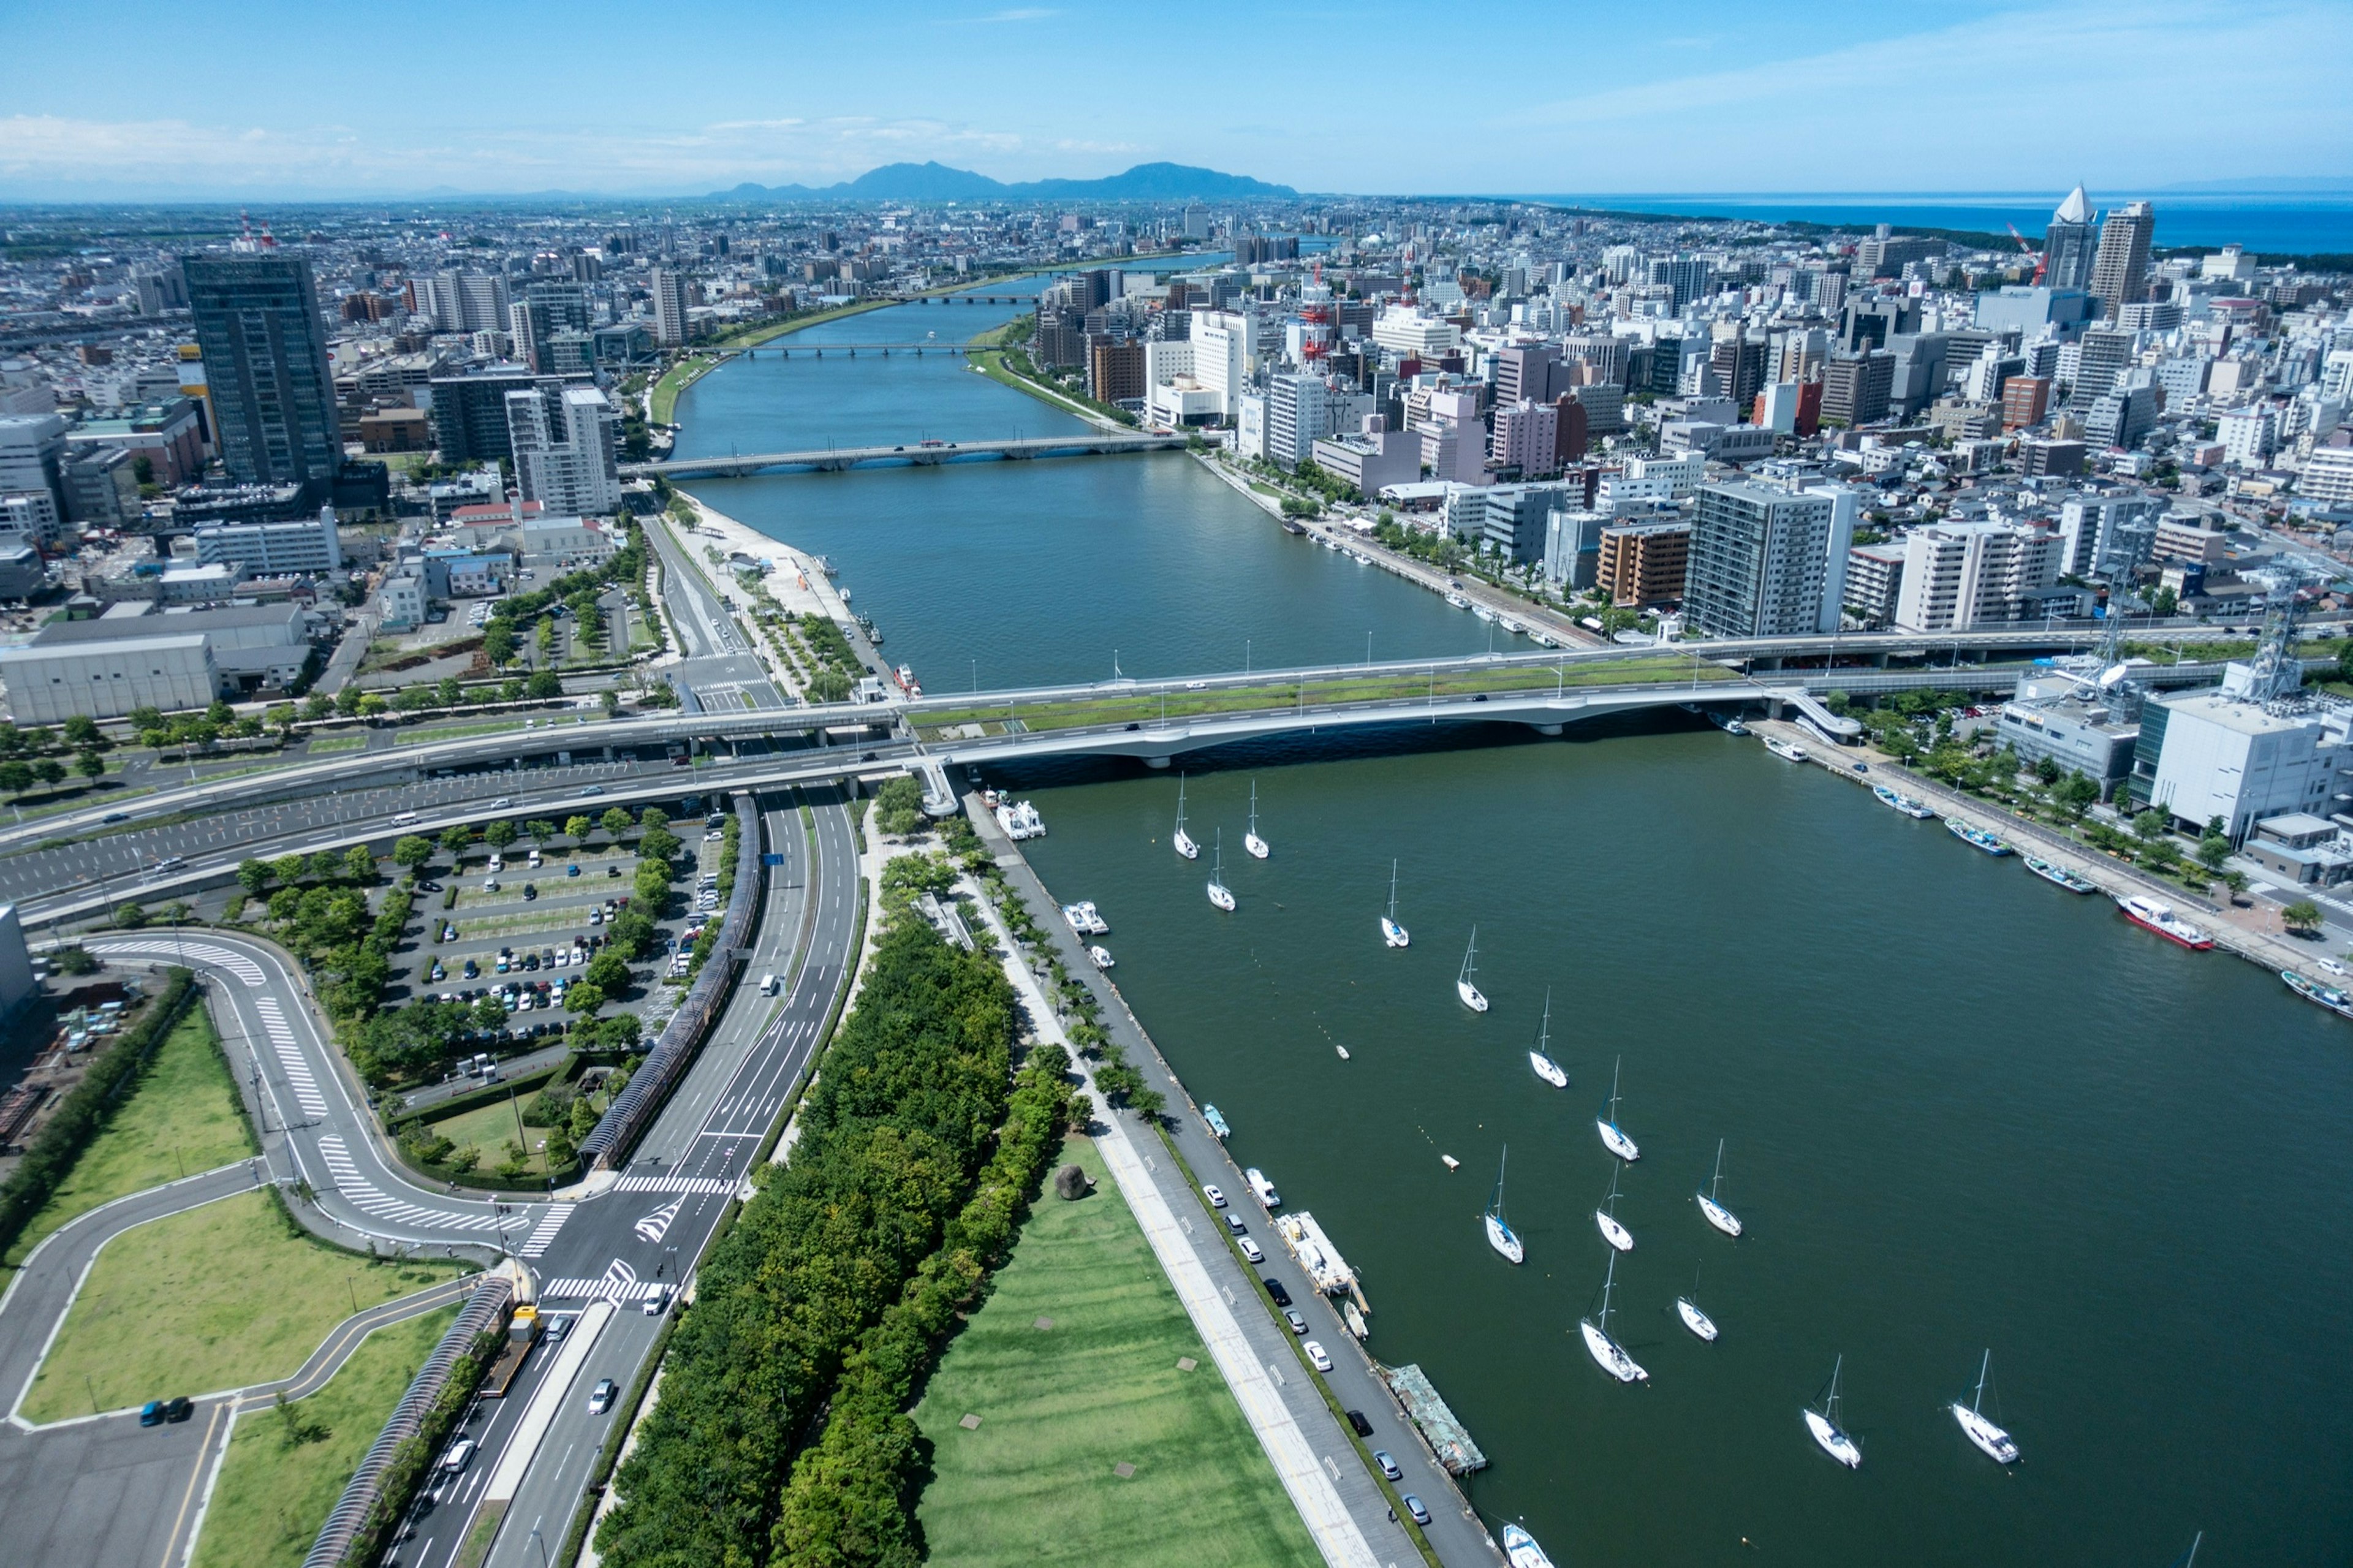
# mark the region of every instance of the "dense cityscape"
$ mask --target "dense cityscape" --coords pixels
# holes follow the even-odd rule
[[[1016,184],[934,162],[755,164],[696,194],[63,198],[0,204],[0,1562],[191,1565],[1442,1564],[2061,1556],[2262,1562],[2343,1554],[2343,1373],[2327,1356],[2348,1268],[2324,1194],[2343,1144],[2353,972],[2353,249],[2274,249],[2189,187],[2089,181],[1988,206],[1551,196],[1335,195],[1176,161]]]

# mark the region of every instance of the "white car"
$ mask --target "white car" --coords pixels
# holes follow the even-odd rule
[[[1245,1235],[1239,1237],[1237,1245],[1247,1260],[1253,1264],[1261,1263],[1264,1259],[1263,1250],[1249,1237]]]
[[[2340,977],[2348,975],[2348,972],[2345,964],[2336,960],[2325,958],[2316,960],[2316,966],[2327,973]]]
[[[1334,1370],[1333,1362],[1317,1341],[1311,1339],[1304,1341],[1302,1347],[1312,1365],[1320,1373],[1328,1373]]]
[[[1201,1190],[1205,1197],[1214,1209],[1224,1209],[1227,1205],[1227,1200],[1221,1190],[1214,1184],[1204,1184]]]
[[[447,1450],[440,1462],[440,1468],[446,1475],[454,1476],[462,1473],[470,1463],[477,1446],[472,1438],[461,1438]]]

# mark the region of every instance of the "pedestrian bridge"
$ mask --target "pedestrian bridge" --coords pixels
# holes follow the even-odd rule
[[[831,472],[866,465],[934,465],[954,461],[983,459],[1018,460],[1048,457],[1100,455],[1184,449],[1186,437],[1140,434],[1093,434],[1012,439],[949,441],[922,440],[894,444],[670,459],[622,465],[619,472],[626,478],[664,477],[670,479],[741,476],[773,469]]]

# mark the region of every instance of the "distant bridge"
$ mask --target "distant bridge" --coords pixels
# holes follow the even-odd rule
[[[738,477],[768,469],[795,468],[826,473],[869,464],[934,465],[953,460],[994,458],[1014,460],[1052,456],[1098,455],[1184,449],[1185,437],[1138,435],[1089,435],[958,442],[913,442],[885,446],[852,447],[746,455],[735,454],[623,465],[620,471],[625,478]]]
[[[796,343],[787,338],[744,351],[746,357],[756,358],[763,350],[786,359],[797,353],[821,359],[830,353],[836,357],[857,358],[861,353],[889,357],[894,353],[920,357],[927,353],[960,355],[1002,351],[1002,344],[958,342],[937,341],[894,342],[819,343]]]

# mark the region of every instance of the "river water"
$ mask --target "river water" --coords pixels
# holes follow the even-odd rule
[[[1316,1215],[1366,1279],[1377,1357],[1422,1364],[1493,1461],[1467,1489],[1489,1521],[1521,1518],[1563,1563],[2172,1563],[2202,1528],[2201,1563],[2343,1561],[2353,1545],[2353,1378],[2341,1350],[2353,1326],[2343,1154],[2353,1133],[2353,1031],[2235,959],[2184,952],[1873,801],[1865,790],[1669,714],[1538,741],[1507,731],[1466,746],[1427,735],[1268,744],[1193,763],[1188,826],[1206,847],[1222,831],[1239,913],[1220,916],[1168,845],[1177,782],[1114,763],[1028,776],[1051,832],[1029,847],[1055,894],[1103,906],[1124,993],[1195,1095],[1227,1113],[1237,1153]],[[825,554],[936,692],[976,658],[981,685],[1031,680],[1141,674],[1265,661],[1357,657],[1368,624],[1380,658],[1481,647],[1486,628],[1380,573],[1303,546],[1183,459],[1152,458],[762,479],[696,486],[720,508]],[[1050,415],[945,363],[892,363],[863,382],[763,359],[708,377],[681,402],[689,453],[823,419],[981,432]],[[1616,1207],[1638,1244],[1620,1263],[1613,1327],[1652,1380],[1623,1388],[1586,1359],[1576,1321],[1597,1307],[1607,1252],[1590,1218],[1613,1173],[1592,1121],[1623,1057],[1623,1122],[1643,1147]],[[2026,1451],[2006,1473],[1969,1448],[1943,1405],[1968,1392],[1988,1347],[1995,1378],[1986,1404]],[[1843,1353],[1843,1416],[1867,1458],[1850,1474],[1814,1449],[1799,1418]],[[1478,1222],[1508,1142],[1507,1210],[1529,1253],[1515,1270],[1487,1249]],[[1691,1200],[1722,1140],[1738,1242],[1706,1228]],[[1548,987],[1565,1092],[1537,1081],[1525,1062]],[[1451,985],[1474,922],[1489,1015],[1469,1015]],[[1385,951],[1376,930],[1395,857],[1411,949]],[[1702,1346],[1672,1315],[1694,1272],[1723,1340]],[[1271,861],[1239,853],[1253,778]]]

